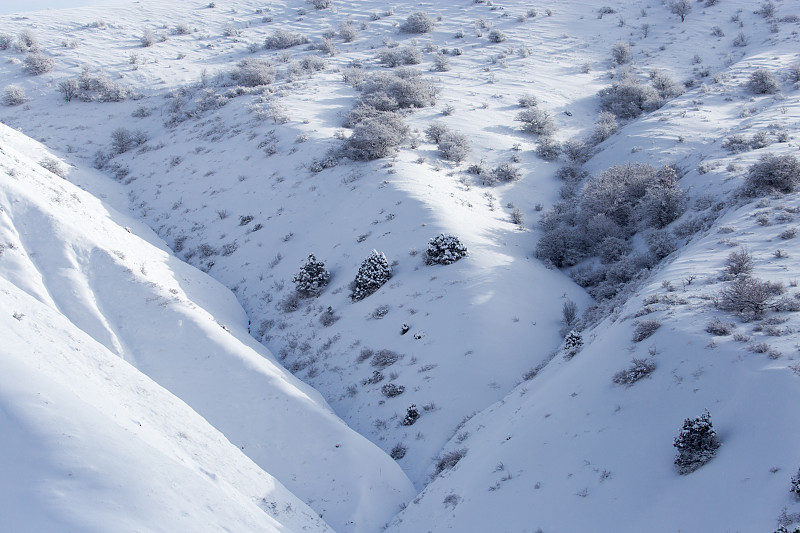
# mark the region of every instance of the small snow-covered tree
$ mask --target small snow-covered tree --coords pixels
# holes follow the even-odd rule
[[[425,264],[430,265],[438,264],[447,265],[454,263],[467,255],[467,249],[456,236],[442,233],[435,237],[430,239],[428,245],[424,258]]]
[[[434,30],[435,24],[434,20],[425,12],[418,12],[409,16],[404,23],[400,25],[400,31],[406,33],[428,33]]]
[[[777,93],[780,89],[780,85],[774,74],[769,70],[765,68],[759,68],[750,74],[747,84],[747,87],[749,91],[755,94],[772,94]]]
[[[391,268],[384,254],[373,249],[363,261],[352,285],[351,299],[354,301],[359,301],[374,293],[391,278]]]
[[[677,15],[681,17],[681,22],[685,22],[685,17],[690,13],[692,9],[692,5],[690,0],[675,0],[670,3],[670,12]]]
[[[13,106],[25,103],[28,99],[24,90],[22,87],[15,85],[9,85],[4,88],[2,99],[3,104],[7,106]]]
[[[304,297],[315,297],[319,295],[330,280],[330,273],[326,270],[323,262],[316,259],[314,255],[310,254],[298,273],[293,276],[292,280],[295,284],[296,290],[298,294]]]
[[[564,351],[565,357],[570,358],[577,354],[581,349],[583,345],[583,340],[581,335],[577,331],[573,330],[566,335],[564,342]]]
[[[684,475],[693,472],[711,460],[720,446],[720,442],[714,429],[711,421],[709,413],[706,409],[702,415],[693,419],[686,418],[680,433],[673,441],[673,445],[678,451],[674,463],[677,467],[679,474]]]
[[[415,404],[411,404],[407,409],[406,415],[401,422],[402,425],[409,426],[414,424],[420,415],[419,411]]]

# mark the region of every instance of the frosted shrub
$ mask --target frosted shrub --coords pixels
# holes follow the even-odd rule
[[[581,335],[575,330],[571,330],[565,337],[564,342],[564,355],[567,359],[574,357],[581,349],[583,345],[583,340]]]
[[[446,125],[438,121],[434,121],[424,130],[425,136],[428,141],[432,143],[438,144],[442,139],[443,135],[449,132],[449,130]]]
[[[619,65],[628,63],[631,61],[632,55],[630,45],[627,43],[620,41],[615,44],[612,48],[611,54],[613,62]]]
[[[395,397],[401,395],[405,391],[405,387],[402,385],[397,385],[393,383],[387,383],[381,387],[381,392],[385,397],[390,398]]]
[[[519,112],[515,118],[516,121],[522,122],[522,130],[526,132],[544,136],[552,135],[556,131],[556,127],[550,113],[536,107],[530,107]]]
[[[757,94],[772,94],[777,93],[780,89],[780,85],[774,74],[770,71],[764,68],[760,68],[751,73],[747,83],[747,89],[751,92]]]
[[[592,141],[597,144],[612,136],[618,129],[617,117],[614,113],[607,111],[601,111],[596,119],[592,136]]]
[[[434,57],[432,70],[439,72],[445,72],[451,70],[450,61],[446,55],[440,54]]]
[[[384,254],[373,249],[363,261],[352,284],[352,289],[350,297],[354,301],[359,301],[374,293],[391,278],[391,268]]]
[[[418,12],[409,16],[404,23],[400,25],[400,31],[404,33],[414,33],[419,34],[432,32],[435,26],[435,23],[431,17],[425,12]]]
[[[28,99],[24,90],[22,87],[15,85],[8,85],[3,89],[2,101],[5,106],[13,106],[20,105],[27,101]]]
[[[649,112],[659,108],[663,104],[663,100],[654,88],[640,83],[634,77],[626,76],[620,80],[613,83],[611,87],[603,89],[597,93],[601,102],[601,109],[612,113],[622,119],[636,118],[644,112]]]
[[[7,50],[12,47],[14,39],[12,35],[6,34],[0,34],[0,50]]]
[[[653,319],[645,319],[647,320],[638,321],[635,326],[632,340],[635,342],[640,342],[654,334],[656,330],[660,328],[662,324],[660,321]]]
[[[692,473],[712,459],[720,446],[720,442],[714,429],[711,421],[709,412],[706,410],[701,416],[693,419],[686,418],[679,435],[674,439],[673,445],[677,450],[677,455],[674,461],[680,475]]]
[[[490,171],[491,180],[495,182],[503,182],[507,183],[516,181],[520,179],[522,174],[520,169],[508,163],[502,163]]]
[[[31,30],[26,29],[21,31],[20,31],[17,37],[17,41],[16,48],[22,52],[35,52],[39,50],[39,43],[37,38]]]
[[[489,41],[493,43],[498,43],[503,42],[507,40],[506,34],[502,31],[498,29],[493,29],[489,32],[488,37]]]
[[[390,457],[395,460],[400,460],[405,456],[407,452],[407,448],[402,444],[398,443],[392,449],[390,453]]]
[[[630,367],[616,373],[613,377],[612,381],[616,384],[629,386],[642,379],[650,375],[656,368],[656,363],[650,360],[634,358]]]
[[[467,451],[465,448],[460,449],[447,452],[437,459],[435,467],[435,471],[434,475],[438,475],[445,471],[454,468],[459,461],[466,455]]]
[[[468,252],[466,246],[464,246],[456,236],[442,233],[435,237],[430,239],[424,257],[424,261],[426,265],[435,265],[433,264],[447,265],[451,264],[466,256]]]
[[[685,22],[685,18],[692,10],[692,5],[691,0],[674,0],[669,3],[671,13],[675,14],[679,16],[681,20],[681,22]]]
[[[735,329],[735,324],[728,322],[723,322],[718,318],[714,318],[705,326],[705,331],[715,336],[726,336],[731,334]]]
[[[272,84],[275,79],[275,73],[270,63],[266,60],[254,58],[245,58],[239,62],[236,69],[233,70],[230,75],[233,80],[238,84],[245,87],[254,87]]]
[[[147,134],[141,130],[131,131],[124,128],[117,128],[111,132],[111,139],[112,151],[117,154],[121,154],[137,146],[144,144],[147,140]]]
[[[753,270],[753,258],[751,253],[745,248],[741,248],[738,250],[730,253],[726,260],[723,279],[733,279],[739,277],[746,277],[751,275]]]
[[[59,82],[58,87],[63,95],[65,102],[70,102],[74,97],[78,95],[79,91],[79,86],[77,80],[73,79],[67,79]]]
[[[724,140],[721,145],[723,148],[732,153],[740,153],[749,151],[751,147],[750,142],[745,136],[738,134],[734,134]]]
[[[323,262],[316,259],[314,255],[310,254],[298,273],[293,276],[292,280],[295,285],[296,291],[301,297],[317,297],[328,284],[330,280],[330,273],[326,270]]]
[[[656,90],[661,99],[666,99],[673,98],[681,95],[684,91],[683,87],[675,82],[668,74],[660,70],[653,70],[650,74],[651,83],[652,87]]]
[[[147,27],[143,32],[142,36],[140,38],[140,43],[142,47],[152,47],[155,43],[155,38],[152,31]]]
[[[529,94],[525,94],[518,98],[518,103],[520,107],[525,108],[530,108],[535,107],[539,104],[535,95]]]
[[[765,311],[774,307],[774,299],[785,291],[782,284],[761,280],[747,276],[738,277],[730,282],[729,286],[721,291],[718,297],[718,308],[739,314],[746,320],[763,315]]]
[[[265,49],[285,49],[308,43],[308,39],[304,35],[287,31],[282,29],[277,29],[265,39]]]
[[[390,350],[384,349],[375,353],[372,357],[370,364],[374,367],[381,369],[387,368],[397,362],[401,358],[398,354]]]
[[[401,424],[405,426],[409,426],[414,424],[416,422],[420,415],[419,411],[414,403],[407,408],[407,412],[404,418],[402,419]]]
[[[537,144],[536,152],[539,157],[546,161],[556,161],[560,155],[561,149],[561,145],[551,137],[547,136],[540,138]]]
[[[448,131],[439,137],[438,148],[439,152],[444,159],[458,163],[462,162],[466,158],[470,151],[470,146],[469,141],[466,136],[460,133],[451,131]]]
[[[749,168],[744,187],[745,195],[755,196],[761,193],[773,192],[790,193],[795,191],[800,181],[800,161],[793,155],[788,154],[780,156],[770,154],[762,157]]]
[[[345,143],[344,154],[349,158],[356,161],[368,161],[390,156],[397,152],[398,147],[405,141],[408,133],[408,128],[403,122],[402,118],[399,114],[391,112],[381,112],[378,116],[360,121],[355,127],[352,134]]]
[[[397,108],[421,108],[435,105],[438,89],[428,80],[423,78],[418,70],[408,67],[397,68],[393,73],[383,72],[376,73],[364,79],[361,85],[362,101],[366,102],[371,98],[376,97],[393,100]]]
[[[47,157],[40,161],[39,165],[47,170],[62,178],[66,177],[66,173],[60,162],[56,159],[51,157]]]
[[[315,8],[313,9],[321,10],[333,7],[333,0],[305,0]]]
[[[579,166],[584,163],[591,157],[591,147],[582,141],[575,139],[570,139],[561,144],[561,151],[569,162]]]
[[[795,496],[800,497],[800,470],[798,470],[798,473],[791,478],[791,483],[790,490]]]
[[[409,47],[397,48],[386,48],[379,52],[378,58],[381,63],[389,67],[396,67],[402,65],[413,65],[421,63],[423,58],[422,53],[419,49],[413,46],[407,46]]]
[[[32,75],[41,75],[52,71],[54,67],[55,63],[53,59],[38,52],[34,52],[26,55],[24,62],[24,67],[27,72]]]
[[[338,28],[338,35],[343,41],[348,43],[353,41],[357,39],[358,35],[358,30],[352,22],[347,21],[340,24]]]

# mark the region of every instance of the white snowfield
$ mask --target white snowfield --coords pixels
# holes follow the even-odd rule
[[[0,486],[0,531],[277,531],[521,533],[587,531],[740,532],[800,529],[800,499],[790,489],[800,467],[800,249],[798,192],[741,194],[751,167],[766,156],[800,156],[800,5],[791,1],[691,0],[682,22],[675,2],[460,0],[427,3],[364,1],[139,0],[0,16],[0,395],[2,480]],[[542,138],[523,130],[517,114],[534,99],[553,123],[552,141],[591,140],[601,103],[598,91],[633,77],[643,85],[668,78],[675,84],[662,106],[625,121],[592,147],[582,167],[591,177],[625,163],[672,166],[685,196],[685,212],[660,230],[677,248],[628,283],[614,300],[595,301],[577,282],[613,260],[592,256],[558,270],[536,255],[550,208],[577,195],[592,177],[573,183],[557,177],[568,157],[543,158]],[[337,152],[354,132],[343,124],[360,97],[357,79],[394,74],[410,80],[418,74],[436,90],[435,104],[400,111],[409,133],[395,153],[373,161],[352,161]],[[748,319],[720,305],[733,282],[725,267],[732,251],[750,256],[753,279],[768,281],[780,306]],[[673,463],[681,425],[708,410],[721,445],[707,465],[681,476]],[[377,292],[353,303],[350,284],[372,249],[386,256],[393,275]],[[292,279],[310,253],[326,264],[331,282],[316,298],[295,298]],[[456,235],[469,254],[451,265],[426,265],[427,241],[442,233]],[[464,161],[448,161],[425,130],[438,123],[467,139]],[[561,307],[570,300],[578,306],[581,348],[566,350]],[[620,243],[630,261],[650,253],[651,227]],[[435,26],[427,33],[402,32],[407,18],[422,10]],[[751,89],[751,76],[760,69],[773,73],[775,86],[762,94]],[[507,164],[520,178],[488,185],[487,171]],[[293,38],[301,43],[277,50],[264,42]],[[244,71],[262,80],[245,88]],[[394,53],[409,64],[389,68]]]

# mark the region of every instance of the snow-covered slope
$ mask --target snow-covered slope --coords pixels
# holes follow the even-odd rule
[[[274,475],[338,529],[371,531],[409,497],[410,484],[397,466],[377,448],[345,426],[317,393],[279,367],[269,353],[246,335],[246,318],[230,292],[208,277],[170,255],[147,228],[103,205],[100,201],[37,165],[31,157],[42,156],[42,147],[2,125],[2,231],[3,253],[0,259],[4,279],[65,318],[106,350],[137,368],[194,409],[259,466]],[[9,346],[5,358],[25,357]],[[135,235],[141,231],[151,243]]]
[[[86,8],[0,18],[8,34],[31,29],[54,64],[53,72],[31,77],[14,47],[0,52],[0,86],[15,83],[28,94],[21,105],[0,107],[0,120],[40,140],[62,157],[65,177],[150,226],[179,256],[228,287],[246,313],[216,290],[169,282],[163,269],[182,274],[184,265],[155,261],[106,241],[103,253],[55,253],[40,218],[18,219],[18,240],[39,240],[50,265],[85,266],[76,280],[57,269],[26,280],[26,290],[61,310],[86,331],[185,401],[338,530],[362,507],[348,491],[383,483],[382,506],[364,523],[379,524],[403,500],[407,508],[390,524],[396,531],[640,530],[655,521],[668,530],[768,530],[782,512],[797,512],[787,486],[800,461],[793,450],[795,410],[774,408],[796,396],[797,312],[784,310],[747,323],[713,305],[729,283],[721,276],[728,254],[745,246],[755,258],[755,276],[784,284],[784,298],[796,299],[795,197],[745,198],[737,195],[750,167],[766,154],[795,155],[800,117],[798,7],[790,1],[758,4],[741,0],[695,2],[683,22],[669,3],[560,1],[551,5],[463,0],[425,4],[338,0],[319,11],[303,0],[163,3],[143,0],[110,10]],[[542,213],[583,184],[568,186],[556,176],[566,157],[551,162],[537,155],[537,137],[520,130],[518,99],[532,94],[556,124],[555,141],[591,138],[600,105],[599,90],[632,76],[648,86],[651,77],[671,77],[677,89],[661,107],[630,120],[594,148],[583,168],[593,175],[626,162],[673,166],[686,193],[686,213],[663,230],[680,248],[641,275],[613,300],[595,302],[568,275],[535,258]],[[409,72],[386,67],[379,56],[410,49],[419,72],[439,89],[436,104],[402,113],[411,134],[395,156],[362,163],[339,157],[337,166],[318,164],[350,134],[342,122],[360,95],[347,80],[374,73]],[[329,449],[330,438],[306,454],[322,460],[299,465],[290,452],[312,443],[294,413],[277,412],[257,430],[250,426],[264,415],[259,391],[290,380],[252,340],[240,341],[249,318],[251,335],[295,375],[315,387],[345,422],[393,457],[421,494],[414,499],[407,480],[381,455],[360,463],[363,443]],[[697,473],[680,477],[672,465],[672,441],[683,420],[708,408],[723,444],[716,458]],[[347,286],[372,248],[385,253],[394,270],[390,281],[369,298],[352,303]],[[292,278],[310,252],[325,262],[333,281],[316,299],[294,299]],[[580,328],[585,348],[569,361],[562,358],[561,306],[569,299],[590,312]],[[428,266],[421,258],[428,240],[441,232],[458,235],[470,255],[450,266]],[[436,121],[466,136],[472,149],[462,163],[447,162],[423,131]],[[79,78],[128,95],[122,102],[66,101],[60,82]],[[276,80],[256,87],[239,87],[231,74],[244,59],[268,61]],[[623,388],[610,381],[633,357],[656,361],[651,378]],[[162,363],[177,338],[193,347],[200,331],[217,356]],[[491,185],[466,169],[470,163],[492,169],[505,162],[519,168],[521,180]],[[125,329],[128,306],[143,294],[154,299],[139,328],[166,332],[147,335]],[[292,383],[313,407],[309,425],[338,424],[314,392]],[[757,95],[746,86],[757,67],[774,72],[779,92]],[[278,29],[302,34],[310,42],[276,51],[262,45]],[[436,27],[424,35],[399,31],[406,18],[421,9],[429,13]],[[663,323],[650,340],[631,342],[634,322],[651,318]],[[276,427],[291,440],[283,456],[260,446]],[[713,338],[704,329],[713,316],[736,325],[736,335]],[[177,298],[214,312],[186,326]],[[334,483],[310,476],[349,452]],[[134,282],[112,284],[93,275],[126,268]],[[632,256],[647,249],[646,234],[627,241]],[[413,425],[402,424],[410,403],[422,413]],[[130,132],[128,147],[112,142],[119,127]],[[612,61],[612,48],[628,45],[631,57]],[[381,393],[387,382],[404,389],[397,396]],[[779,435],[764,453],[761,434]],[[738,134],[745,151],[725,149]],[[120,187],[85,167],[96,165]],[[183,327],[155,330],[182,319]]]

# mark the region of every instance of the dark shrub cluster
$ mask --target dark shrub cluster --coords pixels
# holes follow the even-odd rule
[[[442,233],[435,237],[430,239],[425,254],[424,260],[426,265],[432,265],[436,264],[447,265],[454,263],[467,255],[467,249],[456,236]]]
[[[630,367],[627,368],[616,373],[613,377],[613,383],[620,385],[625,385],[629,386],[642,379],[650,375],[656,368],[656,364],[654,361],[645,359],[634,358]]]
[[[402,385],[397,385],[393,383],[387,383],[381,387],[381,392],[385,397],[390,398],[395,397],[401,395],[405,391],[405,387]]]
[[[679,473],[683,475],[693,472],[711,460],[720,446],[720,442],[711,421],[709,412],[705,411],[702,415],[693,419],[686,418],[680,433],[673,441],[673,446],[677,448],[677,455],[674,461]]]
[[[796,156],[789,154],[780,156],[769,154],[762,157],[749,168],[744,187],[745,194],[749,196],[757,196],[761,194],[774,192],[785,193],[790,193],[795,191],[800,183],[800,163]]]
[[[675,244],[668,236],[651,233],[654,256],[631,256],[629,241],[637,231],[660,229],[676,219],[684,212],[685,195],[678,185],[676,172],[670,167],[657,168],[644,164],[627,164],[613,167],[589,180],[578,194],[571,195],[554,205],[539,221],[544,232],[537,245],[536,256],[559,268],[574,265],[588,257],[601,257],[608,265],[598,270],[590,268],[573,271],[574,280],[585,287],[595,287],[593,296],[600,299],[611,297],[641,270],[653,265],[653,261],[671,252]]]
[[[637,322],[634,328],[633,342],[639,342],[653,335],[656,330],[660,328],[662,324],[659,320],[653,319],[645,319]]]
[[[445,471],[451,469],[466,455],[467,451],[465,448],[460,449],[447,452],[437,459],[435,467],[435,471],[434,475],[438,475]]]
[[[330,273],[326,270],[323,262],[316,259],[314,255],[310,254],[298,273],[293,276],[292,281],[294,282],[297,293],[303,297],[317,297],[328,284],[330,280]]]
[[[435,24],[434,20],[425,12],[417,12],[407,17],[406,21],[400,25],[400,31],[404,33],[415,33],[417,34],[428,33],[434,30]]]
[[[407,409],[407,412],[404,418],[402,419],[401,424],[405,426],[409,426],[414,424],[420,416],[419,410],[417,408],[415,404],[411,404]]]

